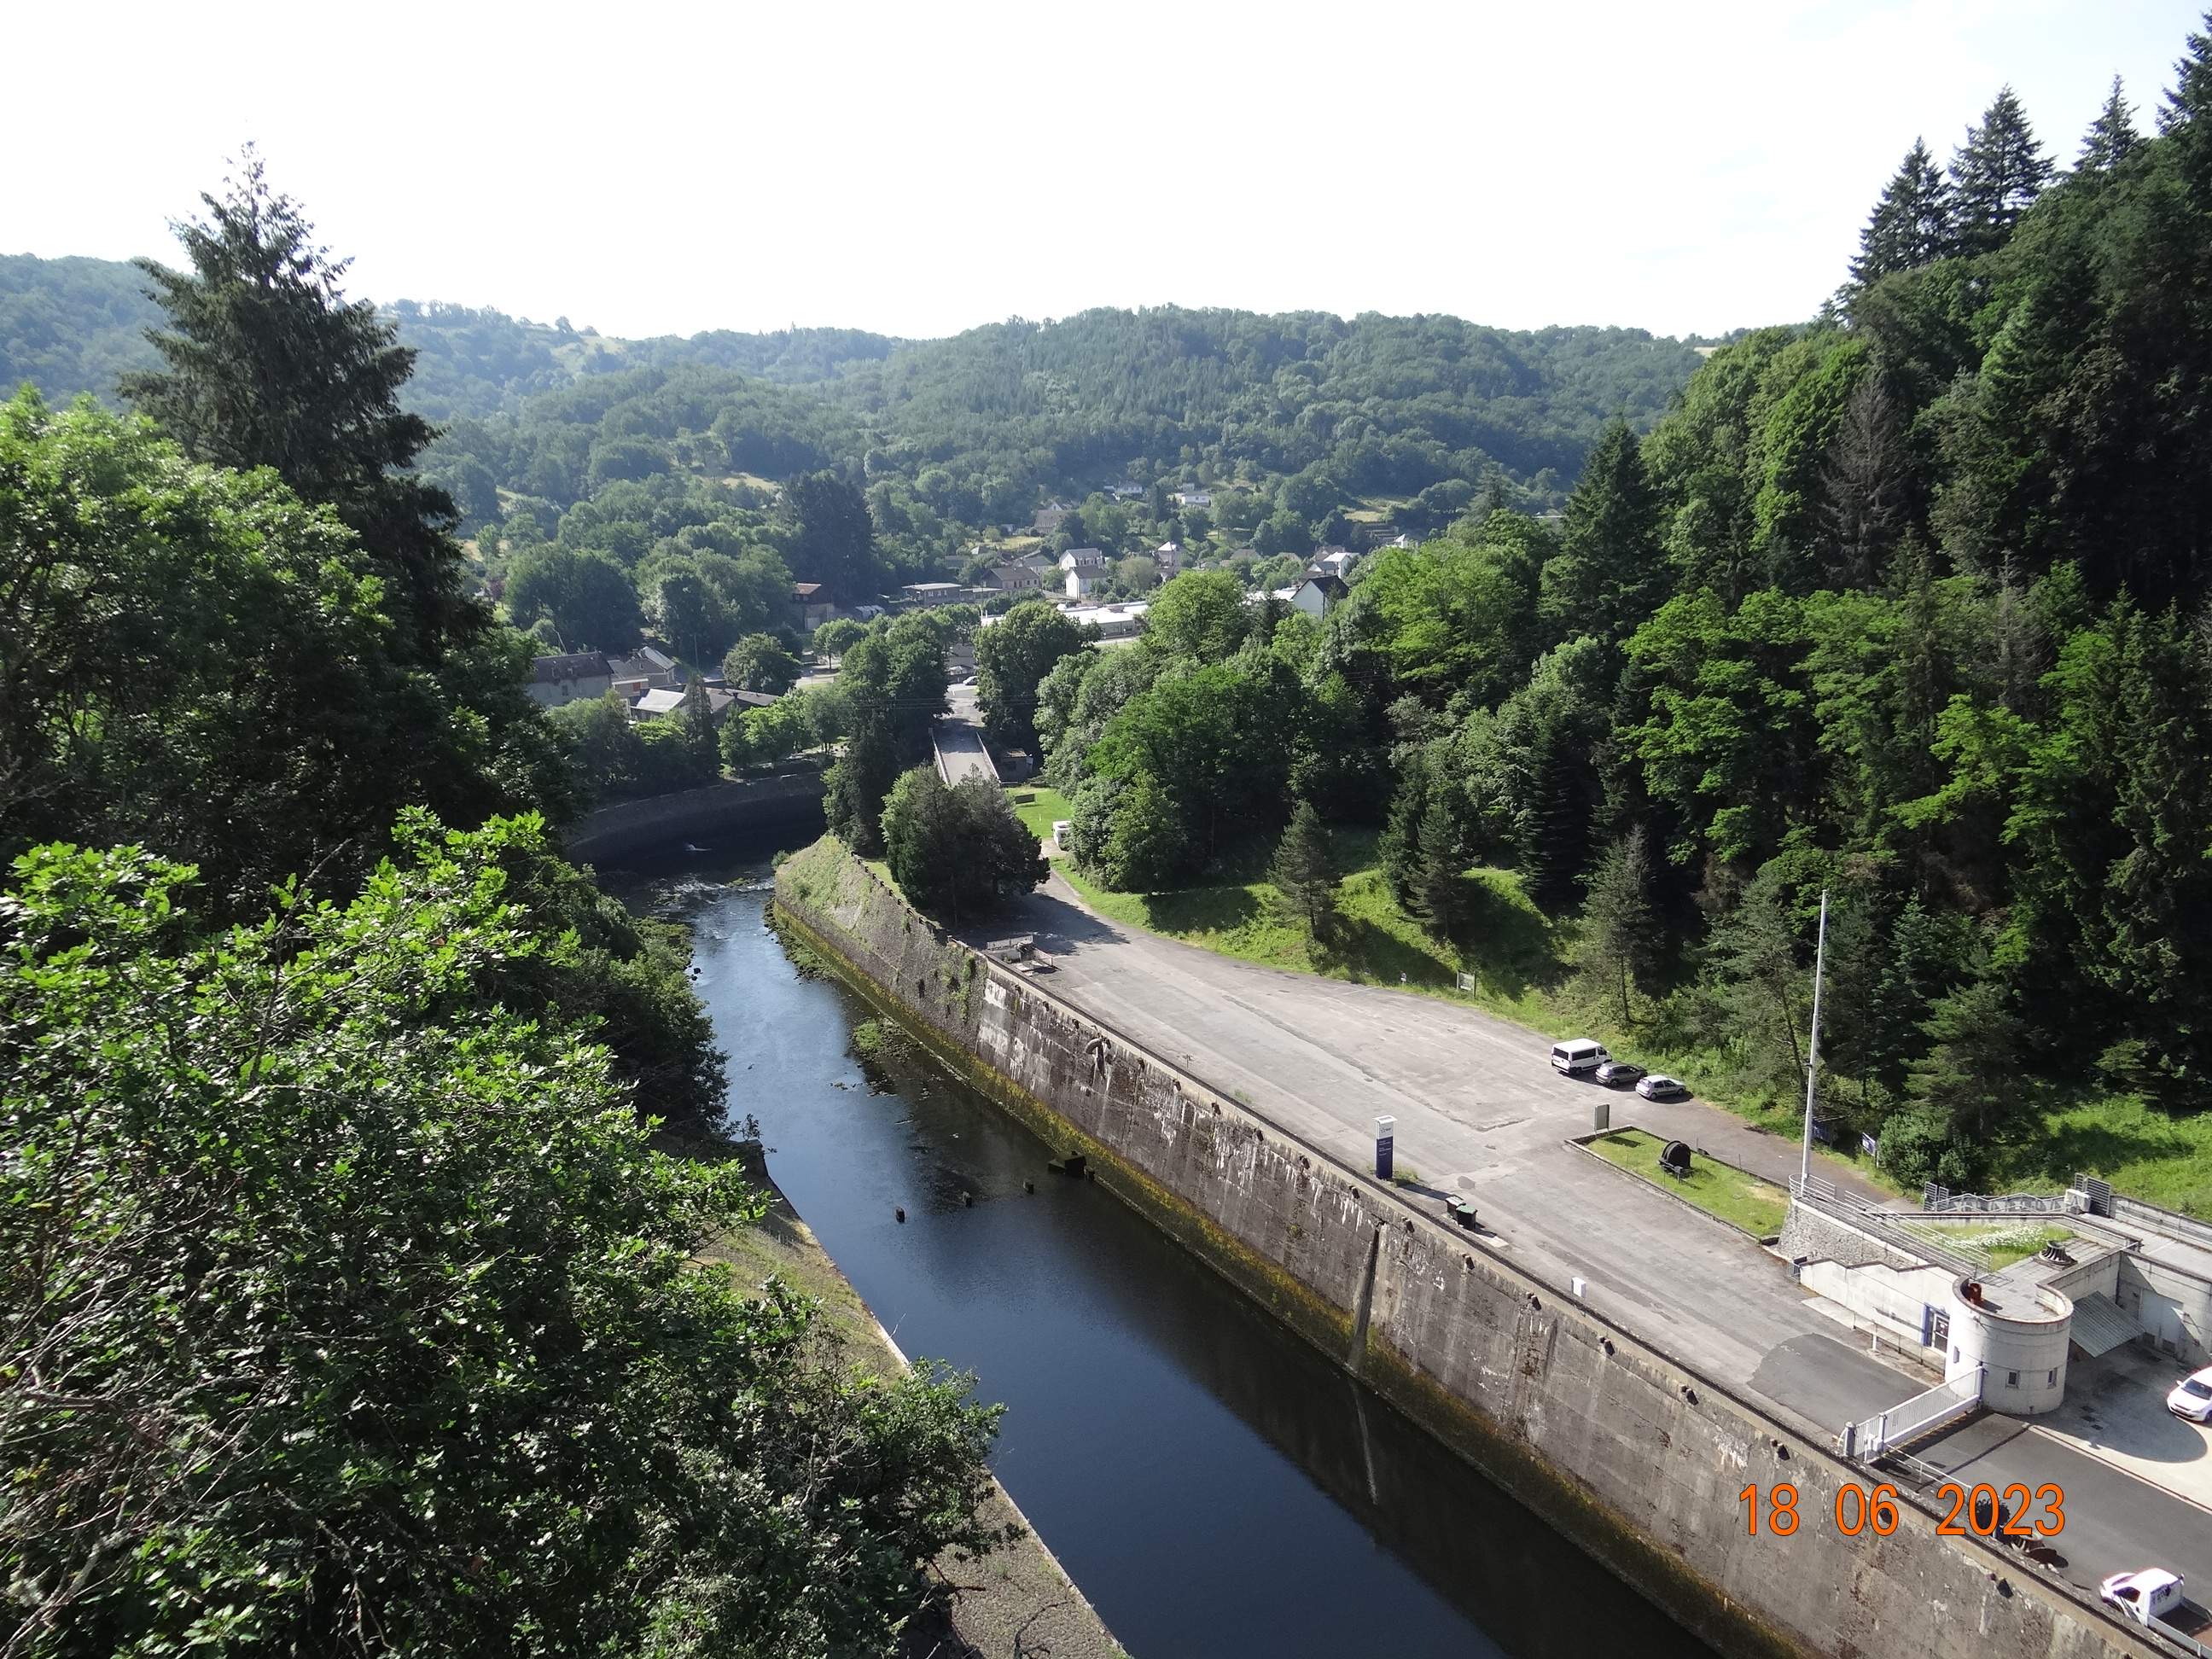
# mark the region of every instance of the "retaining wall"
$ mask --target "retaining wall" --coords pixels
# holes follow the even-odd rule
[[[2078,1659],[2158,1650],[2090,1600],[2004,1549],[1936,1535],[1936,1516],[1908,1503],[1892,1536],[1842,1534],[1832,1520],[1836,1489],[1873,1479],[1677,1361],[1612,1327],[1557,1287],[1523,1273],[1364,1175],[1347,1170],[1020,975],[988,961],[920,916],[863,865],[827,838],[787,861],[778,875],[777,909],[843,975],[1059,1149],[1085,1153],[1104,1182],[1723,1653],[1900,1659]],[[1741,1490],[1785,1481],[1799,1488],[1796,1534],[1747,1534]]]
[[[661,848],[673,842],[759,830],[782,830],[796,840],[822,833],[823,784],[820,774],[808,772],[755,781],[729,781],[611,805],[582,817],[568,827],[562,839],[569,856],[582,861]]]

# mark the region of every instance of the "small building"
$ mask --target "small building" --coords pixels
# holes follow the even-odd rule
[[[1032,526],[1034,533],[1042,536],[1049,536],[1056,532],[1066,518],[1074,511],[1073,504],[1055,498],[1036,511]]]
[[[990,584],[1002,592],[1011,592],[1036,590],[1042,586],[1042,572],[1038,567],[1024,562],[995,566],[991,574]]]
[[[678,687],[681,678],[675,660],[654,647],[642,646],[632,655],[609,662],[613,690],[626,701],[632,701],[649,690]]]
[[[1292,587],[1284,592],[1293,607],[1319,620],[1345,598],[1348,590],[1340,578],[1324,573],[1308,574]]]
[[[1347,577],[1350,571],[1359,561],[1361,555],[1344,548],[1331,546],[1320,549],[1312,561],[1309,574],[1324,574],[1334,576],[1341,580]]]
[[[834,600],[824,585],[814,583],[794,583],[793,592],[793,606],[797,625],[808,633],[833,618],[836,609]]]
[[[1070,548],[1060,556],[1057,565],[1064,571],[1093,568],[1103,568],[1107,561],[1103,550],[1094,547]]]
[[[1108,485],[1104,493],[1115,501],[1138,498],[1146,495],[1146,486],[1126,481]]]
[[[1170,540],[1161,544],[1152,551],[1152,557],[1159,568],[1164,580],[1170,579],[1181,571],[1184,557],[1184,550],[1179,543]]]
[[[902,592],[908,600],[917,605],[928,607],[958,602],[967,591],[957,582],[924,582],[902,586]]]
[[[576,653],[539,656],[535,659],[531,680],[526,688],[529,696],[544,707],[557,708],[576,701],[590,701],[604,696],[612,688],[613,678],[607,658],[602,653]]]
[[[1193,485],[1177,492],[1173,497],[1178,505],[1186,508],[1210,509],[1213,503],[1212,496],[1207,489]]]
[[[1129,639],[1139,634],[1150,605],[1143,600],[1095,606],[1066,609],[1061,614],[1079,626],[1087,625],[1097,628],[1102,640]]]
[[[1066,571],[1064,586],[1065,596],[1073,600],[1089,597],[1105,585],[1109,578],[1103,565],[1071,568]]]
[[[632,722],[682,712],[689,690],[663,689],[648,691],[629,706]],[[763,694],[738,692],[701,686],[708,701],[710,715],[717,723],[732,705],[743,702],[746,706],[757,706],[775,701]]]

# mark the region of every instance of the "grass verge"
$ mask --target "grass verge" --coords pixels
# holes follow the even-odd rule
[[[1700,1155],[1693,1158],[1690,1175],[1679,1178],[1662,1171],[1658,1157],[1667,1142],[1644,1131],[1631,1128],[1614,1131],[1584,1144],[1600,1157],[1759,1238],[1779,1232],[1790,1203],[1786,1191],[1741,1170]]]

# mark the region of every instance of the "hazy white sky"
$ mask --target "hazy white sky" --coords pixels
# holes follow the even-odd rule
[[[271,3],[9,4],[4,12],[16,161],[0,184],[0,252],[174,257],[167,229],[251,138],[372,298],[441,298],[629,335],[835,323],[921,337],[1000,319],[1153,303],[1455,314],[1508,327],[1596,322],[1704,333],[1807,316],[1841,278],[1867,209],[1917,133],[1946,157],[2001,84],[2010,82],[2063,162],[2119,73],[2146,129],[2203,0],[1758,0],[1310,3],[1132,0],[1121,4],[903,3],[393,3],[373,9]]]

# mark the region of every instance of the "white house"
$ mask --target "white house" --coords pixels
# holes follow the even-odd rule
[[[1102,550],[1094,547],[1070,548],[1061,555],[1058,562],[1059,568],[1066,571],[1103,567],[1106,562],[1105,556]]]
[[[1248,596],[1246,604],[1258,604],[1267,600],[1280,601],[1319,620],[1345,597],[1346,591],[1341,580],[1329,574],[1308,575],[1295,585]]]
[[[1187,508],[1211,508],[1213,503],[1212,493],[1201,488],[1192,486],[1176,493],[1174,498],[1178,505]]]
[[[1362,555],[1340,547],[1323,547],[1312,560],[1312,568],[1342,580],[1359,561]]]
[[[1072,599],[1080,599],[1090,596],[1105,585],[1108,579],[1103,565],[1070,568],[1066,572],[1064,589],[1066,597]]]
[[[1163,544],[1153,550],[1152,556],[1159,568],[1163,580],[1170,579],[1181,571],[1183,557],[1183,549],[1180,544],[1171,540]]]

